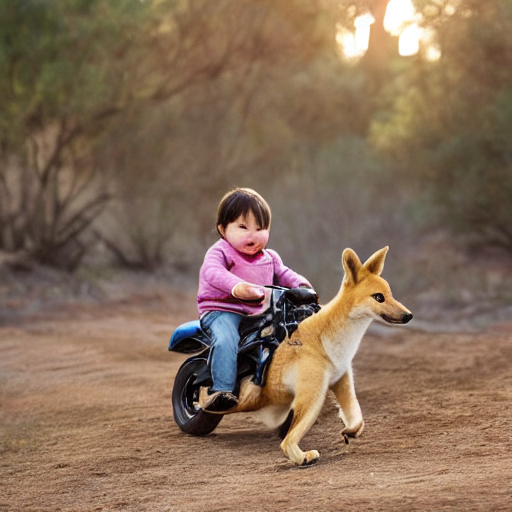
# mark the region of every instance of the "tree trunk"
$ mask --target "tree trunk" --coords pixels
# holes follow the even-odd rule
[[[390,60],[397,51],[396,38],[392,37],[384,28],[384,19],[388,5],[391,0],[373,0],[372,5],[372,15],[374,16],[375,22],[371,25],[370,32],[368,49],[364,57],[363,64],[370,78],[370,83],[371,93],[375,93],[379,91],[384,84]]]

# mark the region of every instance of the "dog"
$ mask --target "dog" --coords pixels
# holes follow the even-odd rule
[[[317,313],[305,319],[291,337],[284,340],[276,350],[268,371],[266,385],[262,388],[256,385],[248,377],[242,382],[239,395],[239,404],[227,413],[256,412],[267,425],[280,428],[281,448],[287,458],[298,466],[306,466],[316,463],[320,457],[317,450],[302,451],[299,444],[319,416],[329,389],[333,391],[339,404],[340,417],[344,424],[342,436],[357,437],[361,435],[364,425],[361,409],[356,396],[352,368],[352,362],[364,334],[373,320],[379,320],[389,324],[407,324],[413,317],[410,311],[393,298],[389,284],[381,276],[389,247],[385,247],[371,255],[363,265],[353,249],[344,249],[342,256],[344,275],[339,293]]]

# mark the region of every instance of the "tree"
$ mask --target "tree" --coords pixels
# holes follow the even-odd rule
[[[509,199],[512,193],[512,107],[512,35],[509,29],[512,18],[512,8],[507,0],[493,0],[483,3],[471,0],[462,0],[454,8],[447,3],[428,1],[416,2],[423,15],[426,26],[435,31],[442,54],[440,61],[430,62],[420,56],[414,62],[406,76],[389,117],[373,124],[373,138],[378,147],[386,151],[405,171],[403,179],[409,183],[419,178],[418,184],[423,188],[428,187],[429,197],[439,209],[441,222],[475,241],[500,245],[512,251],[512,204]]]
[[[106,204],[110,196],[101,182],[101,173],[89,151],[114,114],[120,111],[133,91],[127,71],[137,58],[138,29],[149,21],[149,9],[137,1],[74,0],[69,2],[43,2],[34,0],[0,3],[0,75],[5,78],[0,82],[0,214],[0,249],[9,251],[26,250],[41,262],[72,269],[78,264],[87,248],[82,236]]]
[[[165,69],[179,70],[163,83],[165,87],[158,95],[126,112],[119,130],[114,130],[104,143],[101,160],[116,172],[116,206],[97,231],[118,260],[127,266],[150,269],[171,257],[181,256],[181,248],[188,244],[201,254],[213,231],[214,214],[219,198],[228,188],[242,184],[256,187],[266,182],[278,187],[293,172],[297,154],[305,166],[310,165],[301,148],[315,148],[349,131],[359,121],[361,104],[358,87],[349,78],[353,70],[338,59],[335,40],[336,10],[319,2],[296,0],[225,0],[221,1],[195,0],[174,19],[182,38],[192,38],[194,43],[183,41],[182,46],[193,50],[191,57],[181,51],[166,63]],[[192,85],[180,89],[171,83],[180,77],[193,77]]]
[[[372,111],[363,73],[339,59],[335,39],[337,22],[344,17],[337,0],[74,0],[54,3],[37,0],[23,0],[0,5],[0,72],[9,79],[1,83],[0,128],[0,250],[27,250],[40,261],[73,270],[99,235],[124,266],[153,269],[168,257],[167,250],[182,246],[183,236],[204,241],[212,231],[214,206],[225,189],[235,185],[284,184],[297,169],[307,172],[322,150],[327,145],[352,132],[365,133]],[[194,204],[194,220],[183,221],[182,206]]]

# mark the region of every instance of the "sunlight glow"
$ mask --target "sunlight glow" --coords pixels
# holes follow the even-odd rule
[[[353,33],[339,27],[336,36],[336,40],[341,50],[344,57],[348,59],[352,59],[362,55],[357,50],[355,39],[355,35]]]
[[[415,23],[406,27],[401,33],[399,39],[399,54],[402,56],[411,56],[417,54],[419,50],[419,45],[421,30]]]
[[[411,56],[417,54],[419,50],[422,30],[415,22],[419,17],[415,10],[411,0],[390,0],[386,12],[384,20],[384,28],[390,33],[395,36],[399,36],[399,54],[402,56]]]
[[[421,33],[420,38],[421,45],[424,53],[425,58],[430,61],[435,61],[441,59],[441,52],[437,40],[435,31],[431,28],[424,28]]]
[[[386,10],[384,21],[384,27],[386,31],[393,35],[398,36],[404,31],[407,23],[415,19],[417,15],[411,0],[390,0]]]
[[[354,21],[355,29],[356,27],[355,36],[355,42],[357,50],[364,53],[368,48],[370,32],[370,27],[375,21],[373,16],[369,13],[359,17]]]
[[[354,22],[355,32],[350,32],[339,26],[336,39],[342,50],[344,56],[349,59],[362,56],[368,48],[370,29],[371,24],[375,21],[373,17],[370,13],[358,17]]]
[[[441,57],[441,53],[440,49],[436,46],[427,46],[425,53],[426,59],[430,61],[435,61],[440,59]]]
[[[384,21],[384,28],[391,34],[398,37],[398,47],[400,56],[411,56],[417,54],[420,50],[420,42],[424,50],[427,60],[436,60],[440,58],[440,53],[439,49],[426,30],[419,26],[420,16],[416,11],[411,0],[390,0],[386,10]],[[368,13],[357,17],[354,22],[355,31],[349,31],[339,26],[336,38],[344,57],[350,59],[361,57],[368,48],[371,25],[375,22],[374,17]]]

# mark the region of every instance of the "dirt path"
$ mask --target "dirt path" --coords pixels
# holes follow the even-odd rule
[[[341,427],[331,398],[326,401],[321,417],[302,443],[304,449],[318,449],[322,457],[316,467],[296,469],[280,453],[278,437],[249,415],[225,417],[214,434],[201,439],[182,435],[172,420],[169,398],[174,374],[184,357],[166,352],[167,339],[176,325],[193,317],[193,309],[177,304],[171,312],[138,304],[64,311],[57,315],[0,325],[0,511],[135,511],[335,511],[512,511],[512,325],[502,325],[482,334],[428,334],[397,328],[387,336],[366,335],[355,361],[356,385],[366,422],[364,436],[345,445],[340,436]]]

